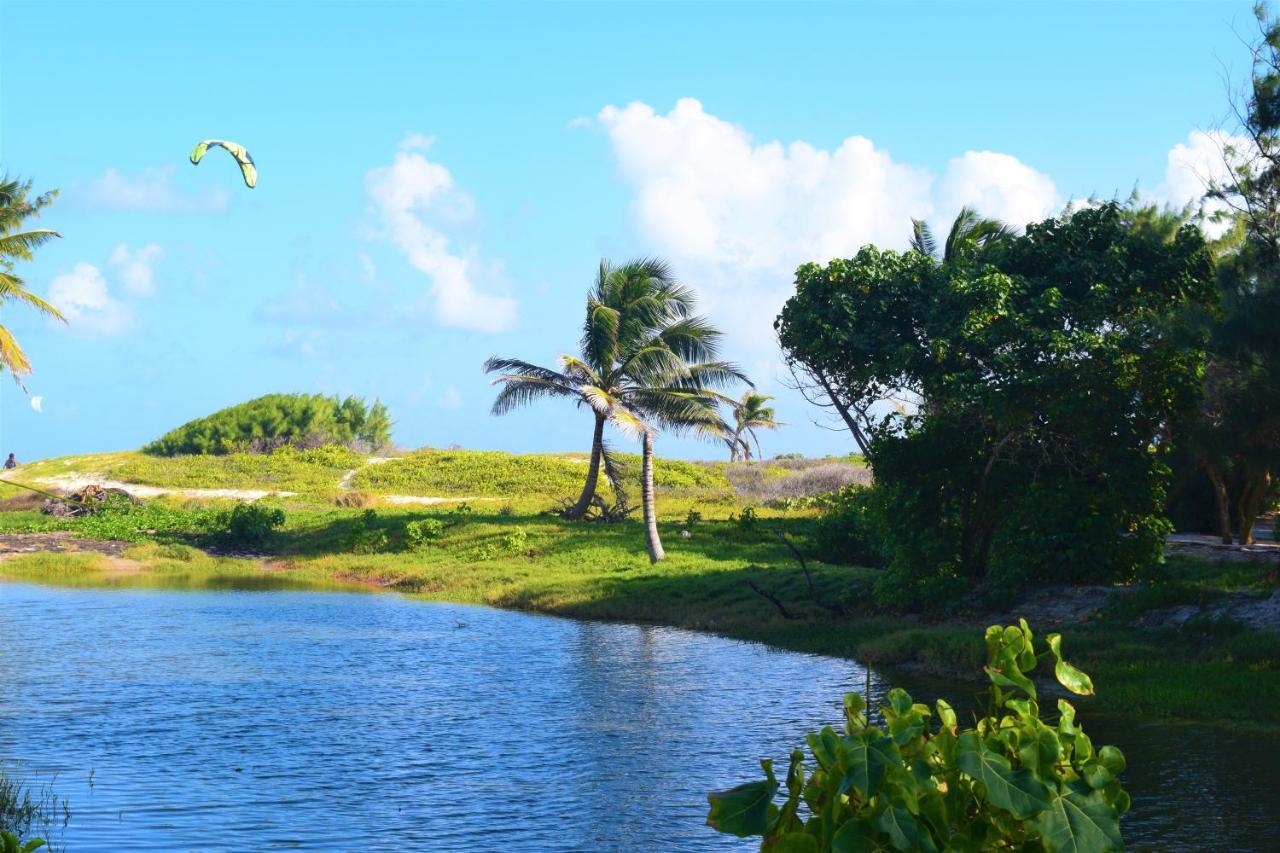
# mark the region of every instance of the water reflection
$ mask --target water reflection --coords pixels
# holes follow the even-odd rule
[[[704,827],[705,792],[754,777],[759,757],[785,758],[804,732],[839,721],[841,693],[863,688],[864,672],[850,661],[786,653],[697,634],[660,628],[582,623],[525,614],[342,593],[50,589],[31,585],[0,585],[0,754],[21,759],[34,774],[57,773],[57,790],[71,800],[70,850],[217,850],[271,848],[399,850],[674,850],[751,849]],[[1115,741],[1130,755],[1130,787],[1142,820],[1127,822],[1131,844],[1157,843],[1167,849],[1260,849],[1280,839],[1268,817],[1267,788],[1240,775],[1274,764],[1280,750],[1274,739],[1238,744],[1245,754],[1223,760],[1224,742],[1189,729],[1172,758],[1163,732],[1089,721],[1100,741]],[[913,684],[921,699],[937,691]]]

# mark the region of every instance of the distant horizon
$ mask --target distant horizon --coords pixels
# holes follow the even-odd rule
[[[799,263],[852,255],[864,243],[904,248],[914,216],[942,228],[963,204],[1018,225],[1057,213],[1071,200],[1129,195],[1176,206],[1193,200],[1217,150],[1211,130],[1227,110],[1223,81],[1247,74],[1247,53],[1238,36],[1253,29],[1250,3],[1015,5],[523,4],[519,5],[319,4],[300,17],[292,4],[257,4],[248,18],[214,5],[6,3],[0,11],[0,74],[38,69],[40,84],[0,90],[0,169],[62,195],[35,224],[63,234],[18,271],[33,291],[62,307],[72,322],[60,328],[13,304],[3,314],[35,365],[25,393],[0,377],[0,452],[31,460],[138,446],[191,419],[275,390],[378,397],[391,408],[400,444],[569,453],[590,445],[590,418],[550,401],[498,419],[488,415],[494,392],[479,365],[492,354],[546,363],[577,345],[584,295],[599,259],[660,255],[700,294],[703,311],[727,333],[725,355],[746,367],[788,426],[767,436],[766,454],[843,455],[856,449],[847,435],[811,424],[823,415],[789,389],[770,327]],[[193,144],[208,137],[238,141],[256,158],[258,185],[248,190],[227,152],[213,149],[198,167],[186,161]],[[716,446],[667,435],[656,450],[675,459],[716,458]],[[616,38],[645,46],[643,61],[617,62]],[[1118,81],[1160,79],[1139,93]]]

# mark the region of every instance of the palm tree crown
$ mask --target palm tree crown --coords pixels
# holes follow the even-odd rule
[[[749,435],[755,441],[757,454],[762,458],[757,430],[764,429],[776,429],[785,424],[776,420],[774,408],[765,404],[774,398],[748,389],[739,400],[733,403],[735,427],[731,435],[727,437],[731,452],[731,460],[743,459],[748,461],[751,457],[750,445],[745,436]]]
[[[710,430],[708,416],[722,398],[711,389],[746,378],[735,365],[716,359],[721,333],[693,312],[695,301],[692,291],[676,282],[667,264],[655,259],[639,259],[617,266],[603,260],[589,293],[578,355],[560,355],[557,368],[547,368],[514,358],[492,358],[485,362],[484,371],[499,374],[493,383],[502,385],[491,411],[498,416],[542,397],[567,397],[592,411],[597,421],[587,482],[577,503],[565,513],[580,518],[591,504],[601,463],[619,498],[623,496],[616,475],[618,469],[603,442],[603,426],[610,422],[631,436],[654,433],[659,425],[673,429]]]
[[[55,307],[26,289],[24,280],[14,273],[17,262],[31,260],[36,249],[60,234],[48,229],[22,230],[25,220],[36,215],[54,199],[56,191],[30,197],[31,183],[5,177],[0,178],[0,304],[10,300],[26,304],[47,315],[65,322],[65,318]],[[21,375],[31,373],[30,362],[12,334],[0,324],[0,369],[7,368],[21,385]]]
[[[975,210],[966,206],[958,213],[946,238],[940,254],[936,239],[925,220],[912,219],[913,230],[910,245],[913,250],[947,262],[951,261],[962,244],[968,242],[976,244],[980,249],[997,244],[1015,235],[1016,229],[998,220],[981,217]]]

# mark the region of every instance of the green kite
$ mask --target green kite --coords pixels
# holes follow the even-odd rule
[[[190,160],[192,164],[198,164],[210,147],[221,147],[230,153],[239,164],[245,184],[250,188],[255,187],[257,180],[257,170],[252,157],[244,147],[236,143],[222,140],[211,139],[200,142],[191,153]]]

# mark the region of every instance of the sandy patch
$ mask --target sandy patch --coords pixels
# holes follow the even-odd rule
[[[191,498],[217,498],[232,499],[252,502],[268,496],[283,497],[295,496],[296,492],[250,489],[207,489],[158,487],[117,481],[92,473],[77,473],[38,478],[34,482],[43,485],[56,487],[68,491],[78,491],[89,485],[97,485],[107,488],[116,488],[127,492],[136,498],[150,498],[165,495],[174,495]]]

